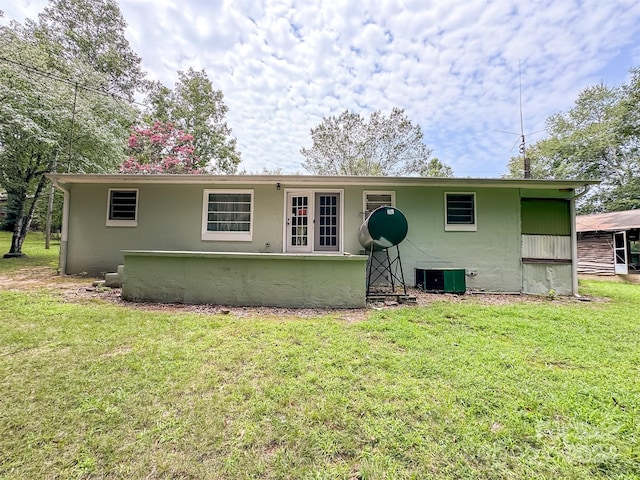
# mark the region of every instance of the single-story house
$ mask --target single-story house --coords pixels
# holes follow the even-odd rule
[[[578,257],[578,272],[584,274],[607,275],[623,275],[640,273],[640,209],[634,210],[576,216],[576,222]]]
[[[409,286],[426,272],[454,269],[463,271],[466,291],[577,295],[577,284],[574,200],[596,182],[576,180],[538,180],[282,175],[125,175],[50,174],[55,186],[64,192],[64,202],[60,265],[63,273],[99,275],[124,265],[122,276],[124,299],[169,302],[256,305],[357,307],[365,305],[365,277],[367,257],[358,239],[359,228],[370,212],[383,205],[400,209],[408,221],[408,233],[400,248],[404,278]]]

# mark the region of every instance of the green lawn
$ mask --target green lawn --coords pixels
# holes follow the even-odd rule
[[[50,291],[0,291],[0,479],[53,478],[222,479],[277,478],[395,479],[412,478],[569,478],[640,478],[640,286],[591,281],[582,286],[584,294],[598,298],[592,302],[548,301],[528,304],[484,305],[478,300],[374,311],[364,321],[350,322],[331,316],[316,318],[236,318],[230,315],[149,312],[93,300],[68,304]],[[33,236],[25,249],[46,266],[54,265],[57,252],[37,249],[42,237]],[[0,274],[10,274],[36,260],[0,260]],[[8,237],[0,235],[0,248],[8,249]]]
[[[26,238],[22,251],[27,256],[19,258],[2,259],[2,255],[10,251],[11,241],[11,233],[0,231],[0,274],[7,273],[25,268],[34,267],[51,267],[52,271],[57,270],[58,266],[59,245],[60,243],[59,239],[52,239],[50,242],[50,249],[45,249],[45,245],[44,234],[37,232],[29,233]]]

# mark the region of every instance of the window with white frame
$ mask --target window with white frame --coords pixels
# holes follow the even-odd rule
[[[137,226],[138,202],[138,189],[118,189],[112,188],[108,190],[108,200],[106,226],[112,226],[133,227]]]
[[[380,207],[385,206],[395,207],[395,191],[365,191],[363,194],[363,210],[365,219],[375,210]]]
[[[465,192],[447,192],[445,195],[445,231],[477,231],[476,203],[476,197],[475,193]]]
[[[237,241],[251,241],[253,229],[253,190],[247,190],[205,189],[203,197],[202,234],[202,240]]]

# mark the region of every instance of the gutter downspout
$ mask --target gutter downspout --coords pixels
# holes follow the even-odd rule
[[[63,210],[61,232],[61,237],[59,259],[59,269],[62,274],[66,274],[67,258],[67,252],[69,224],[69,204],[70,192],[59,184],[57,179],[53,178],[52,181],[54,186],[64,193],[63,203]]]
[[[576,224],[575,205],[575,201],[590,191],[590,185],[586,184],[582,192],[575,194],[570,201],[570,210],[572,222],[571,223],[571,236],[572,266],[572,292],[574,296],[579,297],[578,288],[578,278],[577,265],[578,261],[577,256],[577,239]]]

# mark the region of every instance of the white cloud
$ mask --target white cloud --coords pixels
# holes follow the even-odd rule
[[[427,145],[460,176],[497,176],[504,172],[509,157],[517,153],[517,135],[503,134],[497,130],[519,132],[519,66],[521,62],[525,132],[531,133],[541,129],[547,116],[570,107],[580,90],[605,78],[618,84],[628,79],[628,70],[640,62],[640,4],[634,0],[534,0],[529,2],[466,0],[439,1],[411,0],[380,0],[313,2],[298,0],[174,0],[121,0],[121,9],[129,24],[127,34],[150,77],[173,87],[178,69],[203,68],[225,96],[229,120],[248,170],[279,167],[287,171],[301,171],[299,148],[310,144],[309,132],[322,118],[348,109],[365,114],[381,109],[387,112],[394,106],[405,108],[411,119],[422,126]],[[45,5],[45,0],[16,0],[5,8],[5,19],[35,18]]]

